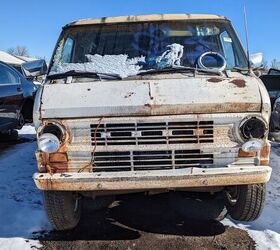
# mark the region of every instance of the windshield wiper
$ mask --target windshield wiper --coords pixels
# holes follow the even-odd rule
[[[191,67],[179,66],[175,66],[177,67],[171,67],[160,69],[155,69],[144,71],[141,72],[136,75],[144,75],[153,74],[169,72],[201,72],[213,74],[217,75],[221,75],[221,72],[217,71],[204,69]]]
[[[242,72],[247,72],[250,70],[248,68],[234,67],[232,69],[233,71]]]
[[[90,78],[95,77],[101,80],[104,79],[117,79],[121,80],[122,78],[120,75],[116,74],[99,73],[95,72],[91,72],[81,71],[72,70],[61,73],[48,75],[47,78],[52,80],[55,79],[62,79],[69,76],[84,77],[88,77]]]

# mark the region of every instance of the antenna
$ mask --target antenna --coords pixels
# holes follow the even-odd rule
[[[247,14],[246,7],[244,4],[244,23],[245,27],[246,39],[247,55],[248,61],[248,68],[250,71],[251,67],[250,58],[249,43],[248,29]]]

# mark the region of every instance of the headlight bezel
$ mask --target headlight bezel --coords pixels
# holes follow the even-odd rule
[[[40,150],[46,153],[52,153],[57,152],[62,145],[63,145],[67,138],[67,135],[66,130],[63,125],[62,125],[59,123],[51,121],[50,121],[43,124],[42,125],[38,130],[37,133],[38,146],[39,150]],[[59,142],[59,146],[56,151],[51,152],[47,152],[43,150],[42,149],[40,146],[40,137],[41,139],[43,135],[52,135],[56,137]],[[49,136],[54,140],[56,140],[51,136]]]
[[[258,139],[262,140],[263,139],[268,135],[269,129],[267,122],[261,116],[257,116],[251,115],[253,116],[248,116],[241,120],[241,121],[238,126],[238,130],[240,138],[241,138],[242,142],[246,142],[252,139]],[[249,122],[260,122],[263,132],[262,132],[260,136],[256,136],[254,137],[247,134],[245,134],[249,131],[245,132],[245,128],[246,124],[248,127]]]

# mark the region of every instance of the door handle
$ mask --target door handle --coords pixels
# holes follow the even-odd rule
[[[22,91],[22,88],[21,87],[17,87],[17,91],[20,92]]]

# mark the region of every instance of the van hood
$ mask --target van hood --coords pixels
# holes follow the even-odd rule
[[[160,115],[190,114],[207,113],[223,113],[260,112],[262,102],[257,78],[248,76],[241,76],[237,78],[209,77],[189,77],[177,79],[135,80],[109,81],[81,82],[66,84],[48,84],[44,85],[41,102],[41,118],[73,118],[111,116],[137,116]]]

